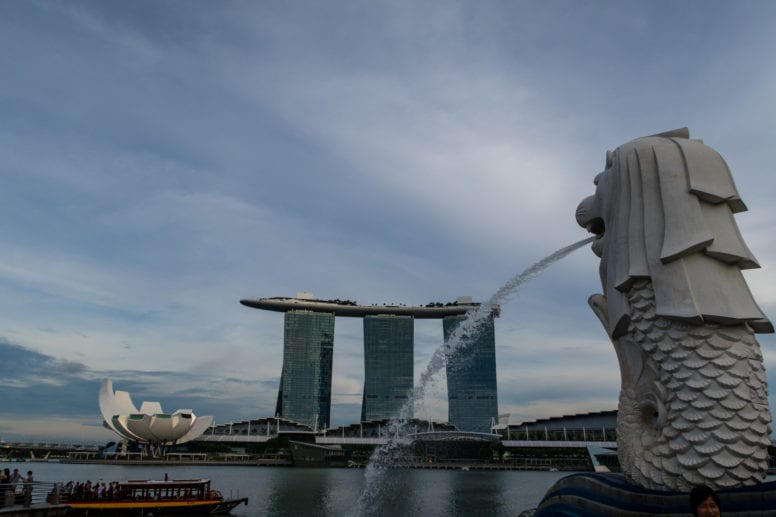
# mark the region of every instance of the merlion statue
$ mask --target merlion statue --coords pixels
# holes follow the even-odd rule
[[[605,170],[595,178],[596,192],[578,205],[576,222],[598,236],[591,248],[600,258],[600,274],[604,294],[592,295],[588,301],[609,335],[616,349],[621,371],[621,389],[617,422],[619,462],[628,482],[648,489],[686,491],[700,482],[717,489],[753,485],[763,481],[767,473],[770,426],[766,379],[761,351],[753,334],[773,332],[773,327],[754,300],[740,270],[759,266],[738,231],[733,214],[746,210],[723,157],[700,141],[691,139],[685,128],[630,141],[607,155]]]

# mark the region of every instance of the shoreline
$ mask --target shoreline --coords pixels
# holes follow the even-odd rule
[[[234,460],[230,461],[196,460],[171,461],[167,460],[124,460],[80,459],[76,460],[68,459],[57,461],[49,461],[49,463],[70,464],[78,464],[152,466],[163,466],[167,467],[186,466],[230,467],[234,466],[257,467],[278,467],[302,469],[307,468],[331,468],[335,469],[350,468],[364,468],[368,465],[294,465],[291,461],[275,460]],[[563,467],[531,465],[519,465],[469,462],[453,463],[440,462],[436,463],[410,462],[377,467],[383,469],[415,469],[438,470],[456,470],[473,471],[477,470],[498,471],[522,471],[581,472],[580,468]]]

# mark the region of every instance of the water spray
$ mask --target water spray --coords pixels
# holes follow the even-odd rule
[[[564,247],[540,260],[509,280],[485,302],[466,313],[465,318],[455,329],[447,341],[435,350],[425,370],[421,373],[419,383],[414,388],[396,416],[391,419],[387,431],[387,443],[376,448],[371,457],[365,473],[365,488],[354,509],[354,515],[359,516],[368,512],[369,502],[376,497],[378,489],[377,483],[381,476],[381,467],[391,467],[393,453],[406,442],[404,429],[410,420],[414,403],[424,397],[425,391],[433,376],[446,366],[448,358],[464,349],[477,334],[484,320],[502,303],[509,300],[520,287],[546,270],[549,266],[594,240],[594,236]]]

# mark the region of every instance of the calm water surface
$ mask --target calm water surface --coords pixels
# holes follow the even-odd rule
[[[225,497],[249,497],[249,505],[236,508],[231,515],[247,517],[270,515],[275,516],[355,516],[355,506],[365,486],[364,469],[328,469],[236,466],[230,467],[91,465],[47,463],[14,464],[34,471],[36,481],[79,481],[94,480],[117,481],[132,479],[163,479],[166,472],[170,479],[208,478]],[[376,516],[391,515],[456,516],[488,515],[493,516],[515,516],[525,509],[535,508],[552,483],[569,473],[512,471],[408,470],[389,470],[381,478],[373,504],[360,515]]]

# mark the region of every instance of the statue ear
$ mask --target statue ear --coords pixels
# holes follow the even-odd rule
[[[656,134],[649,136],[659,137],[680,138],[689,139],[690,135],[688,127],[683,127]]]

